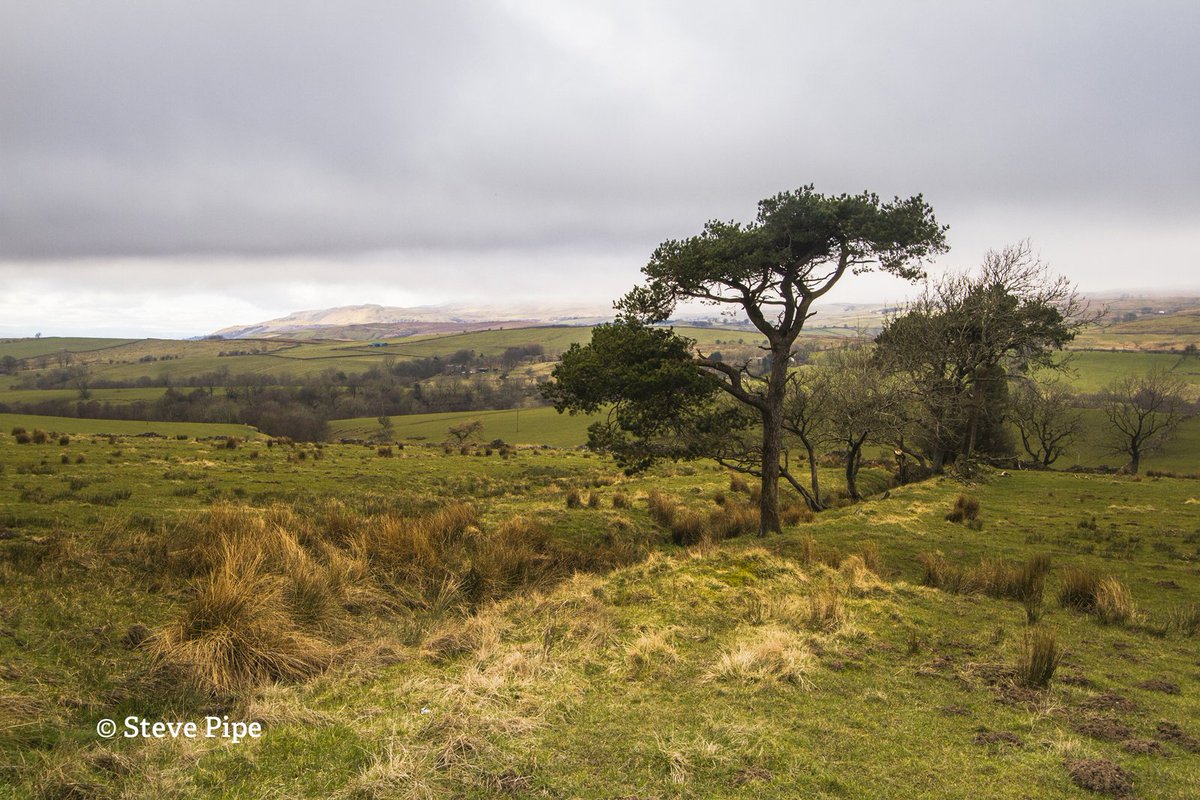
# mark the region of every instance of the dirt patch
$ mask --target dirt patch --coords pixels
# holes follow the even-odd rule
[[[1080,759],[1076,760],[1066,760],[1064,764],[1074,783],[1082,788],[1119,798],[1127,798],[1132,797],[1133,784],[1131,775],[1114,763],[1105,759]]]
[[[1177,724],[1166,721],[1162,721],[1157,724],[1155,738],[1161,741],[1174,744],[1191,753],[1200,753],[1200,741],[1181,729]]]
[[[1079,705],[1085,709],[1095,711],[1110,711],[1130,713],[1140,710],[1139,704],[1132,700],[1117,693],[1109,691],[1084,700]]]
[[[142,645],[152,634],[152,630],[146,625],[139,623],[135,623],[128,628],[121,641],[122,646],[127,649],[135,649]]]
[[[498,788],[505,792],[512,793],[528,790],[532,785],[532,780],[530,776],[521,775],[513,770],[509,769],[501,773],[495,777],[495,781]]]
[[[1176,581],[1168,579],[1169,580],[1160,580],[1155,582],[1155,586],[1168,589],[1177,589],[1181,588],[1179,584]]]
[[[1166,755],[1167,751],[1160,742],[1150,739],[1130,739],[1121,743],[1121,748],[1126,752],[1139,755]]]
[[[773,773],[768,769],[756,767],[749,767],[740,770],[734,774],[729,783],[734,786],[741,786],[755,782],[769,782],[774,778]]]
[[[1131,738],[1134,732],[1132,728],[1119,720],[1105,717],[1089,717],[1075,722],[1071,725],[1072,729],[1081,734],[1105,741],[1116,742],[1123,741]]]
[[[957,705],[949,705],[939,708],[939,713],[945,716],[966,716],[970,714],[969,710],[964,707]]]
[[[992,687],[996,694],[995,699],[999,704],[1028,709],[1033,709],[1041,705],[1046,695],[1041,691],[1032,688],[1024,687],[1014,683],[1007,683]]]
[[[1001,745],[1009,745],[1017,747],[1023,747],[1024,743],[1022,739],[1014,733],[1006,731],[984,731],[977,733],[973,740],[974,744],[982,746]]]
[[[1076,686],[1090,688],[1094,688],[1095,683],[1085,676],[1080,674],[1073,674],[1067,673],[1058,676],[1054,679],[1065,685]]]
[[[1149,679],[1133,685],[1137,688],[1150,691],[1156,691],[1178,696],[1181,692],[1180,687],[1175,683],[1161,679]]]

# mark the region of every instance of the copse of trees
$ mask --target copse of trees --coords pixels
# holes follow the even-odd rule
[[[597,356],[596,342],[567,350],[547,395],[560,411],[596,409],[595,389],[601,388],[616,411],[607,422],[591,426],[591,446],[619,453],[633,466],[644,465],[665,454],[699,455],[716,440],[709,434],[730,417],[753,418],[760,432],[756,458],[738,460],[738,469],[760,477],[760,533],[779,529],[778,482],[783,472],[783,415],[793,347],[815,304],[848,272],[861,272],[876,268],[910,280],[922,277],[921,261],[946,250],[944,230],[920,195],[883,203],[874,194],[823,196],[808,186],[761,201],[754,223],[710,221],[698,236],[661,243],[643,270],[646,280],[618,302],[619,321],[601,334],[607,348],[625,332],[621,351],[645,345],[645,359],[624,351],[618,366],[631,380],[621,388],[604,375],[613,369]],[[740,311],[766,339],[765,374],[751,375],[746,368],[695,353],[689,340],[655,335],[644,326],[668,320],[681,301],[699,301]],[[701,436],[684,438],[685,446],[662,440],[686,422]],[[722,392],[735,406],[713,404],[715,392]]]
[[[876,340],[878,358],[888,372],[906,374],[911,386],[908,419],[911,441],[900,445],[938,473],[956,460],[969,469],[974,453],[1003,454],[1013,451],[1007,428],[1010,382],[1036,369],[1054,371],[1065,367],[1055,356],[1092,319],[1074,287],[1066,279],[1053,276],[1033,254],[1028,241],[987,254],[979,272],[951,274],[928,284],[919,297],[886,323]]]

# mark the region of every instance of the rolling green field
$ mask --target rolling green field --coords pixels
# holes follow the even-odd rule
[[[418,441],[441,442],[447,439],[447,428],[476,418],[484,424],[479,439],[485,443],[499,438],[511,444],[543,444],[565,448],[581,446],[587,442],[587,427],[595,418],[583,415],[561,415],[548,406],[537,408],[471,412],[455,412],[394,416],[390,418],[394,425],[391,437],[399,441]],[[353,419],[335,420],[330,423],[330,439],[355,438],[368,439],[382,430],[376,417]]]
[[[50,400],[66,400],[75,401],[80,399],[78,389],[22,389],[0,388],[0,402],[27,403],[34,403]],[[140,400],[152,401],[162,396],[165,390],[161,388],[132,388],[128,389],[90,389],[89,400],[105,403],[125,403]]]
[[[627,479],[608,460],[585,453],[526,449],[487,457],[412,445],[385,457],[364,446],[288,447],[173,439],[78,437],[69,444],[22,445],[0,436],[0,665],[0,797],[746,797],[958,797],[1033,798],[1095,798],[1077,782],[1118,768],[1136,797],[1185,800],[1200,781],[1200,681],[1197,630],[1171,623],[1200,593],[1200,482],[1046,473],[990,474],[973,485],[942,479],[890,489],[889,496],[792,521],[780,536],[713,539],[679,547],[650,506],[673,502],[675,520],[748,507],[725,471],[711,464],[667,465]],[[467,603],[467,583],[436,583],[421,597],[376,571],[337,579],[361,585],[314,635],[337,642],[327,663],[307,677],[273,680],[216,694],[199,691],[157,661],[153,641],[193,613],[207,578],[189,543],[222,540],[260,517],[268,523],[255,537],[292,528],[310,551],[333,559],[340,536],[374,533],[464,498],[475,509],[465,542],[507,530],[542,541],[494,599]],[[953,566],[1046,557],[1051,565],[1037,629],[1053,631],[1063,657],[1047,689],[1025,688],[1014,675],[1030,627],[1021,604],[967,588],[957,593],[925,585],[922,557],[936,550]],[[202,720],[214,710],[235,720],[258,720],[263,736],[245,741],[100,739],[99,719]],[[1072,566],[1119,579],[1138,608],[1130,619],[1105,624],[1056,600]],[[979,501],[978,531],[943,518],[960,493]],[[298,595],[263,584],[254,603]],[[538,571],[547,558],[574,565],[564,572]],[[289,571],[313,557],[291,550]]]
[[[1180,378],[1195,392],[1200,393],[1200,358],[1184,358],[1178,355],[1153,353],[1096,351],[1074,351],[1069,354],[1069,371],[1061,376],[1078,393],[1097,393],[1114,381],[1131,374],[1143,374],[1155,369],[1169,371]]]
[[[253,438],[261,436],[256,430],[246,425],[234,424],[170,422],[153,422],[133,420],[113,420],[14,414],[0,414],[0,431],[6,434],[15,427],[22,427],[30,431],[39,428],[48,432],[72,434],[102,434],[135,435],[147,433],[156,433],[166,436],[184,435],[194,437],[222,436],[249,437]]]
[[[140,340],[128,339],[78,337],[44,337],[36,339],[31,338],[15,339],[0,339],[0,357],[9,356],[20,359],[56,354],[64,350],[74,353],[92,352],[132,344]]]

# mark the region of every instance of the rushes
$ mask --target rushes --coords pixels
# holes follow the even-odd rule
[[[1065,572],[1059,595],[1060,606],[1093,615],[1103,624],[1124,624],[1132,620],[1136,614],[1136,606],[1127,587],[1114,577],[1110,576],[1102,578],[1091,568],[1072,567]]]
[[[1057,646],[1055,633],[1048,628],[1034,627],[1025,634],[1023,650],[1017,665],[1017,677],[1020,685],[1031,688],[1047,688],[1063,655]]]

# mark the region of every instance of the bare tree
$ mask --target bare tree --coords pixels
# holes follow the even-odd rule
[[[1049,467],[1064,453],[1068,445],[1082,430],[1082,415],[1072,404],[1073,395],[1068,387],[1061,381],[1036,382],[1031,380],[1020,384],[1012,394],[1010,400],[1010,418],[1017,427],[1023,448],[1029,456],[1042,466]]]
[[[1185,388],[1184,382],[1178,377],[1162,370],[1155,370],[1140,376],[1128,376],[1111,383],[1104,393],[1103,409],[1110,426],[1111,441],[1110,452],[1126,455],[1130,459],[1124,469],[1131,474],[1138,474],[1142,457],[1158,450],[1170,440],[1184,421],[1192,415],[1183,395]]]

